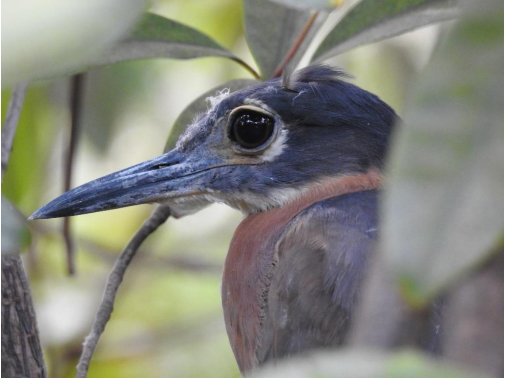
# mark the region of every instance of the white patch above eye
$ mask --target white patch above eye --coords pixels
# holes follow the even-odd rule
[[[259,99],[251,98],[246,98],[243,103],[245,104],[243,105],[251,105],[256,106],[261,109],[265,110],[272,114],[277,114],[271,108],[260,100]]]

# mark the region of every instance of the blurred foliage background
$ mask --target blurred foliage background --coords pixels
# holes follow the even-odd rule
[[[214,205],[199,213],[180,220],[171,219],[146,241],[128,272],[117,299],[113,316],[99,345],[89,372],[90,377],[157,377],[240,376],[224,328],[219,287],[222,267],[232,233],[242,217],[240,213],[221,205]],[[174,122],[183,109],[202,93],[228,80],[252,77],[245,69],[230,60],[219,58],[202,58],[182,61],[161,59],[128,62],[93,70],[86,75],[83,123],[75,162],[73,187],[160,154]],[[59,377],[74,376],[82,341],[88,331],[101,298],[106,276],[116,256],[153,208],[146,205],[72,218],[72,227],[77,245],[77,276],[67,276],[64,245],[61,235],[62,220],[33,221],[32,243],[23,254],[33,293],[42,341],[50,376]],[[35,82],[29,87],[8,169],[2,184],[2,193],[26,216],[63,192],[64,155],[69,133],[69,78]],[[427,63],[445,25],[427,27],[381,42],[352,50],[328,61],[329,65],[341,67],[355,77],[356,84],[378,95],[402,116],[410,86]],[[149,11],[168,17],[202,31],[255,67],[255,63],[247,47],[244,34],[242,2],[237,0],[156,0]],[[356,2],[348,0],[330,16],[336,20]],[[2,120],[5,115],[11,92],[5,88],[2,92]],[[329,31],[323,28],[315,37],[314,46]]]

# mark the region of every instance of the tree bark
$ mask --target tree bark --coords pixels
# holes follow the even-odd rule
[[[1,372],[2,377],[46,377],[47,374],[39,338],[35,312],[33,306],[30,289],[20,256],[16,254],[3,255],[1,260],[2,280],[2,338],[1,343],[2,347]]]

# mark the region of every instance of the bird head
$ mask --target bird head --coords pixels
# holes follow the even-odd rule
[[[259,212],[284,205],[306,191],[329,179],[361,174],[382,167],[388,141],[396,116],[393,110],[376,96],[344,80],[345,74],[325,66],[311,66],[295,72],[291,76],[267,81],[258,85],[231,93],[224,91],[209,100],[210,106],[207,112],[196,117],[179,139],[174,150],[155,158],[84,184],[55,199],[34,213],[30,218],[51,218],[83,214],[147,203],[168,203],[174,214],[180,216],[194,212],[213,202],[225,203],[247,214]]]

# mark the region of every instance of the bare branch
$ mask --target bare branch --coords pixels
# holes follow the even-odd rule
[[[2,368],[1,373],[3,377],[46,377],[47,373],[40,343],[35,312],[33,306],[29,284],[19,254],[2,255],[1,265],[2,277]]]
[[[73,76],[71,79],[71,93],[70,106],[71,118],[70,133],[65,162],[64,175],[64,192],[70,191],[71,187],[75,151],[77,144],[80,127],[80,122],[82,114],[85,74],[79,74]],[[70,218],[65,216],[63,223],[62,232],[66,247],[67,267],[69,275],[75,275],[75,252],[74,243],[70,228]]]
[[[143,241],[168,219],[171,214],[169,206],[161,205],[156,208],[148,219],[143,224],[128,244],[123,252],[117,259],[111,272],[108,277],[106,286],[102,300],[98,311],[89,334],[86,338],[83,345],[83,350],[77,368],[77,377],[81,378],[86,377],[93,354],[99,340],[112,313],[116,294],[126,271],[129,265]]]
[[[10,156],[12,150],[13,142],[16,132],[19,119],[26,94],[28,86],[28,83],[23,83],[15,86],[9,104],[6,118],[1,137],[1,169],[2,181]]]

